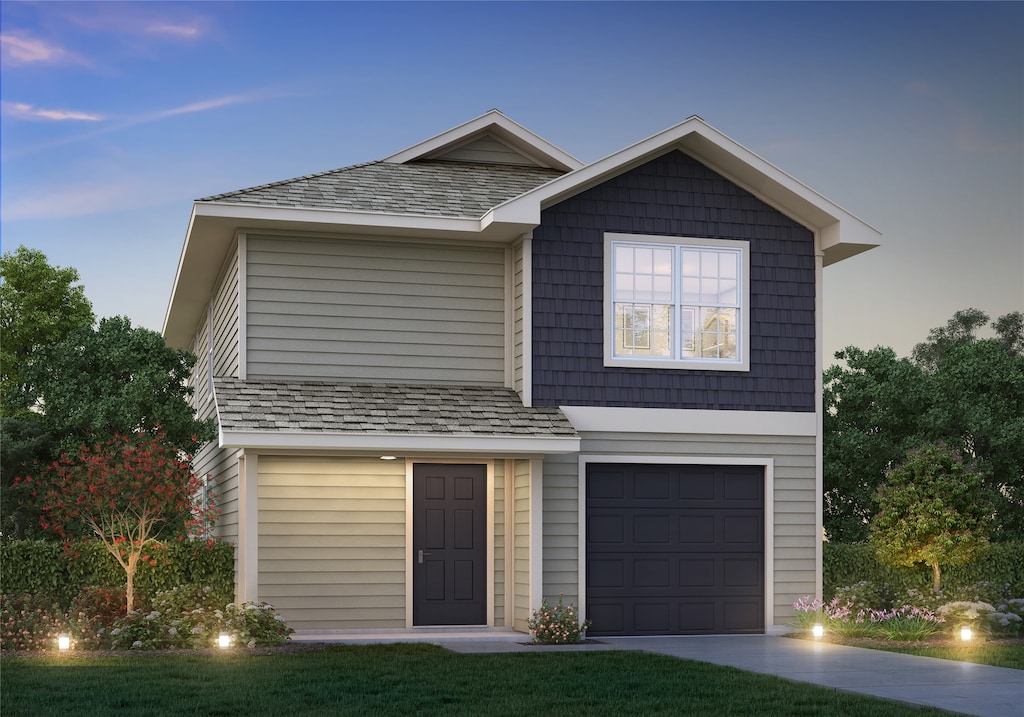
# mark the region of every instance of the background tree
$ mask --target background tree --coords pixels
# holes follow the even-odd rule
[[[871,520],[870,541],[880,561],[899,566],[910,566],[922,562],[933,568],[933,591],[941,589],[941,565],[963,564],[975,559],[988,543],[992,506],[992,494],[985,484],[982,474],[965,464],[958,451],[942,444],[926,444],[908,453],[906,461],[887,472],[886,481],[878,488],[877,499],[881,510]]]
[[[0,259],[0,326],[0,393],[3,417],[26,415],[29,407],[24,400],[33,394],[24,377],[24,370],[32,361],[37,349],[63,340],[74,328],[93,325],[94,317],[91,304],[85,296],[83,287],[77,284],[79,275],[76,269],[51,266],[42,252],[20,246],[12,253],[4,253]]]
[[[160,437],[171,446],[184,450],[213,439],[216,434],[213,420],[199,421],[188,400],[194,389],[186,384],[197,357],[189,352],[168,347],[160,334],[145,328],[133,328],[126,317],[102,319],[97,328],[81,327],[73,331],[61,342],[37,350],[38,359],[25,371],[43,413],[43,425],[53,434],[61,437],[62,451],[78,445],[100,442],[113,435],[143,433]]]
[[[1024,316],[1016,311],[993,322],[994,338],[977,338],[977,334],[989,319],[983,312],[969,309],[957,312],[945,326],[930,331],[928,340],[916,346],[910,359],[898,359],[890,348],[876,348],[867,352],[851,346],[835,355],[846,363],[829,368],[824,375],[824,520],[828,539],[851,542],[866,539],[866,522],[876,510],[871,497],[888,469],[895,465],[911,446],[931,441],[944,441],[974,462],[996,493],[994,539],[1003,540],[1024,539],[1024,340]]]
[[[21,246],[14,251],[0,256],[0,401],[0,491],[3,495],[0,517],[0,533],[7,538],[31,537],[38,530],[38,514],[24,499],[23,493],[12,480],[36,462],[50,460],[54,438],[42,424],[40,414],[30,410],[32,392],[24,375],[40,348],[61,341],[75,328],[93,325],[94,314],[75,269],[51,266],[42,252]]]
[[[84,445],[72,455],[65,455],[36,475],[20,479],[39,508],[43,527],[66,540],[86,532],[94,534],[125,571],[127,609],[134,607],[134,578],[140,560],[146,560],[158,537],[186,536],[191,526],[206,524],[209,507],[201,505],[198,499],[203,484],[193,475],[188,459],[159,436],[119,436],[95,446]]]
[[[874,496],[886,470],[900,460],[918,439],[921,416],[928,404],[926,377],[919,368],[906,359],[899,359],[891,348],[876,347],[870,351],[849,347],[835,355],[847,365],[830,367],[824,374],[823,462],[824,472],[823,521],[829,540],[843,542],[867,541],[869,522],[876,509]]]

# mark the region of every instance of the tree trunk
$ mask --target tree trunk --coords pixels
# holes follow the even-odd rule
[[[134,604],[134,574],[136,570],[139,554],[133,551],[128,557],[127,566],[125,570],[126,574],[126,602],[128,611],[133,610]]]
[[[941,580],[940,567],[938,562],[934,562],[932,566],[933,570],[933,592],[937,593],[940,592],[941,586]]]

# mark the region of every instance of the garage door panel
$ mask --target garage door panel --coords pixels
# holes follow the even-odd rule
[[[660,466],[603,464],[588,466],[587,508],[587,616],[593,623],[590,632],[594,636],[620,634],[693,634],[764,631],[764,510],[763,468],[755,466]],[[599,475],[596,491],[590,480]]]

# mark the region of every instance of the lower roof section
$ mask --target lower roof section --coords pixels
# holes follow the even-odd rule
[[[560,409],[554,407],[526,408],[518,394],[509,388],[486,386],[357,384],[338,382],[245,380],[229,377],[216,377],[214,387],[221,446],[267,450],[334,450],[378,452],[415,451],[419,452],[529,454],[571,453],[579,451],[580,437]]]

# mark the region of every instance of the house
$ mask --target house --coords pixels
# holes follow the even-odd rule
[[[195,201],[165,322],[166,341],[200,356],[193,382],[198,414],[218,417],[219,439],[196,455],[196,471],[210,476],[221,501],[220,535],[237,546],[237,598],[270,601],[301,635],[470,625],[525,632],[533,608],[562,594],[593,621],[591,635],[779,632],[793,616],[794,599],[821,591],[822,268],[878,245],[880,233],[695,117],[592,163],[584,164],[495,110],[378,161],[213,196]]]

